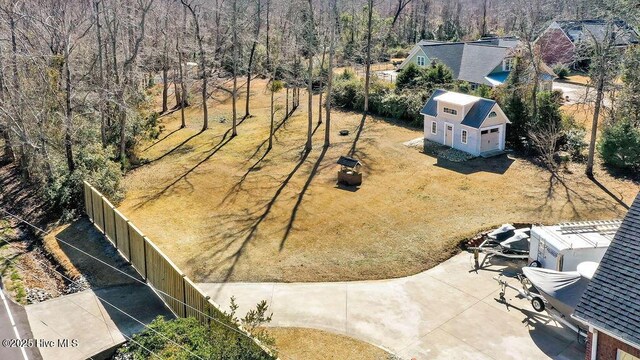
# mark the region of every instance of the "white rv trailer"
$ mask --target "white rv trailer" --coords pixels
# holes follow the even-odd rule
[[[599,263],[608,247],[621,223],[621,220],[613,220],[609,221],[591,221],[566,223],[550,226],[532,226],[530,240],[529,263],[544,268],[560,271],[576,271],[578,264],[587,261]]]

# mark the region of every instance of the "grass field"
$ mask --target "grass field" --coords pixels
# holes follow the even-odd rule
[[[630,204],[638,189],[637,184],[612,179],[601,171],[596,172],[599,185],[584,177],[581,165],[572,166],[563,175],[563,183],[554,181],[546,171],[526,160],[506,156],[459,163],[443,161],[402,145],[406,141],[421,137],[423,132],[373,117],[367,117],[362,133],[357,134],[362,114],[335,111],[332,118],[332,146],[325,151],[321,147],[325,127],[316,128],[313,149],[308,155],[302,152],[306,134],[306,97],[292,117],[282,123],[283,112],[278,113],[278,125],[274,148],[267,154],[265,144],[268,134],[268,97],[264,80],[254,81],[251,117],[239,124],[237,137],[230,138],[230,100],[226,94],[215,94],[210,103],[211,129],[201,134],[201,114],[197,104],[187,110],[188,128],[179,129],[179,111],[160,119],[165,129],[158,140],[140,147],[139,155],[150,162],[126,176],[127,195],[121,206],[124,213],[182,269],[197,282],[230,281],[326,281],[387,278],[413,274],[432,267],[455,253],[460,240],[482,229],[506,222],[554,222],[568,220],[621,218],[626,211],[614,197]],[[364,163],[364,184],[356,191],[336,187],[337,158],[350,153]],[[350,135],[341,137],[336,134],[341,129],[350,130]],[[279,102],[284,102],[284,93],[279,93]]]
[[[317,360],[334,359],[367,360],[390,360],[395,358],[383,350],[375,346],[341,335],[334,334],[320,330],[299,328],[268,328],[268,334],[275,339],[279,357],[284,360],[295,359]]]

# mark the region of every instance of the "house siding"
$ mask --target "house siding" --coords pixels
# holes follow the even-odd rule
[[[543,61],[547,64],[552,66],[556,64],[563,64],[567,65],[572,63],[575,59],[575,47],[574,45],[560,28],[549,28],[540,36],[536,43],[541,55]]]
[[[453,125],[453,148],[475,155],[479,155],[480,144],[479,139],[480,134],[479,130],[474,128],[463,125],[458,121],[449,118],[445,119],[439,117],[437,118],[428,115],[424,115],[424,139],[435,142],[440,144],[444,144],[445,132],[445,127],[447,123]],[[462,144],[462,130],[467,130],[467,144]],[[436,135],[431,133],[431,125],[434,120],[437,125]]]
[[[419,66],[417,60],[418,56],[422,56],[425,57],[425,63],[424,67],[429,66],[431,62],[422,49],[422,48],[416,45],[417,49],[417,51],[406,60],[405,61],[399,68],[401,69],[408,65],[409,63],[413,63],[418,66]]]
[[[617,350],[619,349],[635,357],[640,357],[640,349],[633,347],[610,336],[602,332],[598,332],[597,341],[597,346],[596,359],[591,359],[591,353],[593,337],[591,331],[588,335],[585,358],[587,360],[617,360]]]

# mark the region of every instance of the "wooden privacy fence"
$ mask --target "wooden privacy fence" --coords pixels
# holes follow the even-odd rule
[[[222,312],[217,304],[206,295],[149,239],[121,213],[98,191],[85,181],[84,188],[85,212],[93,223],[119,252],[137,271],[150,286],[155,289],[158,295],[177,317],[195,317],[202,323],[208,325],[212,318],[225,322]],[[251,338],[262,348],[269,353],[271,352],[255,339]],[[239,324],[238,329],[250,336]]]

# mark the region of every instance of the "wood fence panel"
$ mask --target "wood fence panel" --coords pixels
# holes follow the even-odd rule
[[[123,215],[116,209],[114,211],[115,221],[114,219],[116,233],[117,245],[118,250],[123,254],[127,261],[131,261],[130,259],[129,244],[129,238],[128,219]]]
[[[141,231],[134,226],[130,221],[128,224],[129,232],[129,246],[130,260],[131,264],[135,267],[139,274],[146,280],[147,276],[145,266],[145,245],[144,236]]]
[[[92,198],[92,192],[90,184],[85,181],[83,183],[84,194],[85,210],[85,211],[88,217],[93,221],[93,217]]]
[[[222,319],[221,314],[216,305],[210,300],[209,296],[205,295],[188,277],[184,277],[185,287],[186,317],[194,317],[198,319],[200,323],[207,324],[211,321],[210,317],[218,319]]]
[[[103,197],[103,210],[104,218],[105,234],[108,240],[117,248],[117,237],[115,219],[115,209],[111,203],[107,199]]]
[[[164,301],[178,317],[185,317],[184,293],[185,289],[183,280],[185,277],[183,273],[159,250],[155,244],[145,237],[147,268],[147,281],[157,290]]]
[[[93,212],[94,218],[93,218],[95,226],[102,232],[104,233],[104,222],[103,213],[102,196],[96,189],[92,187],[92,196]]]

